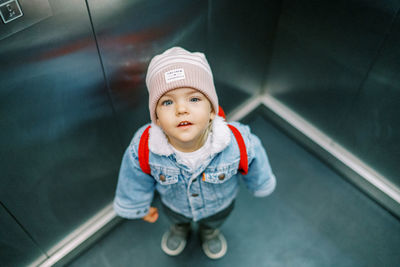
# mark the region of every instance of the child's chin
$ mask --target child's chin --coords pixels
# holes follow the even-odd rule
[[[195,144],[196,142],[195,140],[188,138],[183,139],[179,140],[181,144],[187,146],[185,147],[189,147],[191,144]]]
[[[198,144],[199,140],[198,140],[191,138],[183,138],[179,139],[180,144],[186,147],[190,148],[192,145],[193,147],[196,146]]]

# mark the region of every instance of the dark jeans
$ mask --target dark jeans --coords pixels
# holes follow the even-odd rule
[[[232,202],[228,207],[221,211],[215,214],[208,217],[202,219],[198,221],[199,227],[202,229],[215,229],[220,227],[225,221],[232,211],[234,207],[235,201],[232,201]],[[192,219],[184,216],[180,214],[173,211],[162,203],[163,210],[171,222],[172,224],[185,225],[190,225]]]

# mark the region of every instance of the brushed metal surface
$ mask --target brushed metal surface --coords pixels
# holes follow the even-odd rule
[[[387,177],[400,189],[400,107],[400,53],[399,49],[400,45],[400,17],[399,10],[391,26],[387,29],[385,38],[382,43],[375,60],[363,82],[358,93],[352,103],[349,113],[351,115],[345,117],[342,124],[342,129],[355,129],[341,132],[339,139],[341,143],[360,157],[368,164]]]
[[[41,21],[53,15],[52,10],[48,0],[18,0],[19,5],[22,12],[22,16],[11,21],[6,24],[3,24],[0,19],[0,40],[6,38],[11,35],[28,28]],[[8,2],[8,0],[0,0],[0,4]]]
[[[0,148],[0,168],[2,172],[0,179],[0,199],[40,248],[48,254],[52,253],[51,248],[67,235],[110,202],[113,198],[120,160],[120,156],[123,152],[112,107],[107,90],[85,1],[81,0],[52,2],[54,15],[8,37],[0,41]]]
[[[399,30],[398,21],[400,2],[353,1],[311,1],[303,2],[283,1],[281,15],[277,31],[273,57],[269,68],[266,88],[269,93],[369,165],[400,187],[400,168],[398,164],[400,157],[400,129],[398,104],[400,99],[399,80],[399,55],[398,51],[399,41]]]
[[[0,203],[0,262],[2,266],[25,266],[31,262],[38,258],[45,259],[46,257],[45,253],[40,249],[26,233],[24,230],[18,223],[9,213],[3,205],[4,204]]]
[[[260,92],[263,86],[268,65],[272,54],[275,32],[280,12],[280,0],[260,1],[260,0],[248,2],[244,1],[232,1],[225,0],[221,1],[210,1],[209,13],[208,38],[208,54],[216,82],[226,89],[229,93],[223,95],[220,101],[233,102],[238,105],[251,96]],[[245,93],[245,97],[236,94],[235,90],[241,91]],[[234,101],[239,98],[239,102]]]

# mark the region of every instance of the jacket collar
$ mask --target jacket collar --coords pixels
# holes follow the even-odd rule
[[[225,149],[229,144],[231,140],[230,130],[225,120],[221,116],[216,116],[212,122],[211,141],[211,148],[210,155],[218,153]],[[166,136],[160,127],[153,123],[152,122],[149,132],[149,150],[153,153],[157,154],[161,156],[171,156],[174,152],[170,145]]]

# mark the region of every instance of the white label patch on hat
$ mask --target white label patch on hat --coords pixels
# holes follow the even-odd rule
[[[165,77],[166,83],[170,83],[171,82],[180,80],[185,79],[185,74],[184,69],[180,68],[181,69],[174,69],[167,72],[165,72]]]

